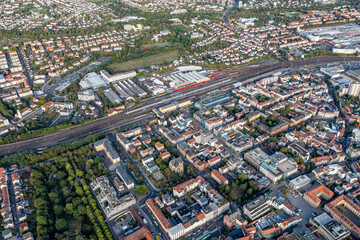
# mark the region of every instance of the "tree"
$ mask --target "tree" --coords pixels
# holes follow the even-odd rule
[[[228,229],[227,225],[224,225],[223,230],[223,234],[227,234],[229,231],[229,227]]]
[[[48,224],[47,218],[45,216],[39,215],[36,217],[36,221],[38,225],[47,226]]]
[[[81,231],[82,233],[86,235],[90,235],[92,231],[92,226],[89,224],[84,224],[83,226],[82,224]]]
[[[78,213],[81,215],[86,215],[86,210],[85,206],[81,205],[78,207]]]
[[[171,144],[169,140],[166,140],[165,145],[166,148],[169,148]]]
[[[58,216],[61,216],[64,212],[64,210],[62,206],[56,205],[55,205],[54,209],[54,213]]]
[[[145,185],[138,185],[135,190],[135,193],[140,196],[143,196],[147,194],[148,192],[148,187]]]
[[[281,189],[281,191],[284,195],[288,195],[290,192],[290,190],[286,188],[282,188],[284,189]]]
[[[237,177],[241,183],[245,183],[243,182],[247,181],[248,178],[246,174],[242,173],[240,173]]]
[[[193,174],[193,170],[192,167],[188,166],[187,171],[187,175],[192,175]]]
[[[241,184],[239,187],[239,191],[241,192],[245,192],[247,188],[247,183],[243,183],[245,184]]]
[[[70,215],[72,214],[73,210],[73,204],[71,203],[67,203],[65,206],[65,212]]]
[[[58,232],[63,232],[68,229],[68,225],[66,220],[62,218],[61,218],[57,220],[55,224],[55,227]]]

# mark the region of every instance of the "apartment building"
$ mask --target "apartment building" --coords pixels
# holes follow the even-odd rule
[[[267,199],[266,200],[264,196],[261,196],[256,199],[244,205],[243,210],[244,214],[252,220],[254,220],[262,216],[267,213],[270,209],[269,204],[268,206]]]
[[[120,162],[120,157],[119,155],[111,143],[107,138],[105,138],[94,143],[94,147],[96,151],[104,151],[106,155],[111,161],[113,163]]]
[[[130,193],[120,198],[117,197],[117,193],[110,183],[108,178],[105,176],[100,176],[90,183],[90,186],[98,202],[99,207],[102,209],[106,217],[111,220],[117,217],[133,205],[136,204],[136,200],[134,196]]]

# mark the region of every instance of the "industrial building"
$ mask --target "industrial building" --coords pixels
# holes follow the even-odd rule
[[[195,106],[200,109],[204,109],[209,108],[214,106],[223,104],[231,100],[231,97],[229,93],[220,91],[216,91],[218,92],[213,92],[208,94],[201,98],[197,101]]]
[[[348,25],[343,25],[327,27],[319,28],[301,32],[300,34],[305,37],[312,41],[329,40],[340,37],[348,35],[355,35],[360,34],[360,26],[356,24],[346,24]]]
[[[159,108],[159,110],[162,114],[163,113],[174,111],[178,109],[187,107],[191,105],[192,103],[192,101],[190,100],[186,100],[181,102],[175,101],[172,103]]]
[[[136,76],[137,75],[136,71],[130,71],[122,73],[120,73],[112,75],[105,70],[101,70],[103,71],[100,71],[101,76],[108,82],[111,83],[117,81],[121,81],[123,80],[132,78]]]
[[[91,90],[87,90],[85,91],[79,92],[78,95],[78,100],[81,101],[87,102],[92,101],[96,100],[95,99],[95,93]]]
[[[354,54],[360,52],[360,35],[358,36],[351,35],[349,36],[345,36],[335,39],[331,42],[332,46],[332,51],[333,53],[348,54]]]
[[[120,97],[110,88],[104,90],[104,95],[108,98],[111,103],[116,105],[121,103],[122,101]]]
[[[202,82],[211,80],[210,79],[210,78],[196,71],[192,71],[184,72],[179,71],[168,75],[165,78],[166,81],[169,81],[169,85],[170,87],[175,89],[183,87],[190,84]]]
[[[114,83],[113,85],[118,93],[122,96],[123,99],[130,100],[130,99],[134,101],[135,97],[145,97],[147,94],[147,92],[141,88],[138,84],[133,81],[133,80],[128,79],[123,81]]]
[[[82,90],[93,89],[102,88],[100,87],[105,87],[107,84],[101,75],[98,74],[94,72],[93,72],[86,74],[84,78],[79,82],[79,85]]]

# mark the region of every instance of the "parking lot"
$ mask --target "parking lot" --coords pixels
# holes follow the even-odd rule
[[[322,207],[314,208],[311,205],[305,201],[305,199],[296,192],[292,190],[291,193],[286,196],[286,197],[293,206],[302,211],[302,224],[307,224],[310,218],[314,217],[312,213],[314,212],[318,214],[322,213],[324,211],[320,208]]]
[[[121,220],[117,220],[119,221],[115,222],[118,218],[114,219],[116,220],[111,221],[110,226],[112,225],[113,232],[118,236],[120,236],[127,231],[129,231],[132,227],[131,222],[133,219],[130,214],[131,213],[127,213],[127,214],[122,216],[126,217]]]
[[[89,72],[96,67],[100,66],[101,64],[101,62],[96,61],[87,65],[71,74],[66,76],[63,78],[53,78],[54,81],[55,79],[55,83],[50,86],[49,89],[51,91],[57,91],[61,92],[62,91],[67,87],[74,81],[80,77],[84,76],[87,72]]]

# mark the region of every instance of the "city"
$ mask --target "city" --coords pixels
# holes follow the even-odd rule
[[[299,1],[289,0],[83,0],[5,0],[0,3],[0,196],[1,211],[0,239],[9,240],[85,239],[154,240],[245,240],[266,239],[289,240],[340,240],[360,239],[360,7],[358,1],[314,0]]]

